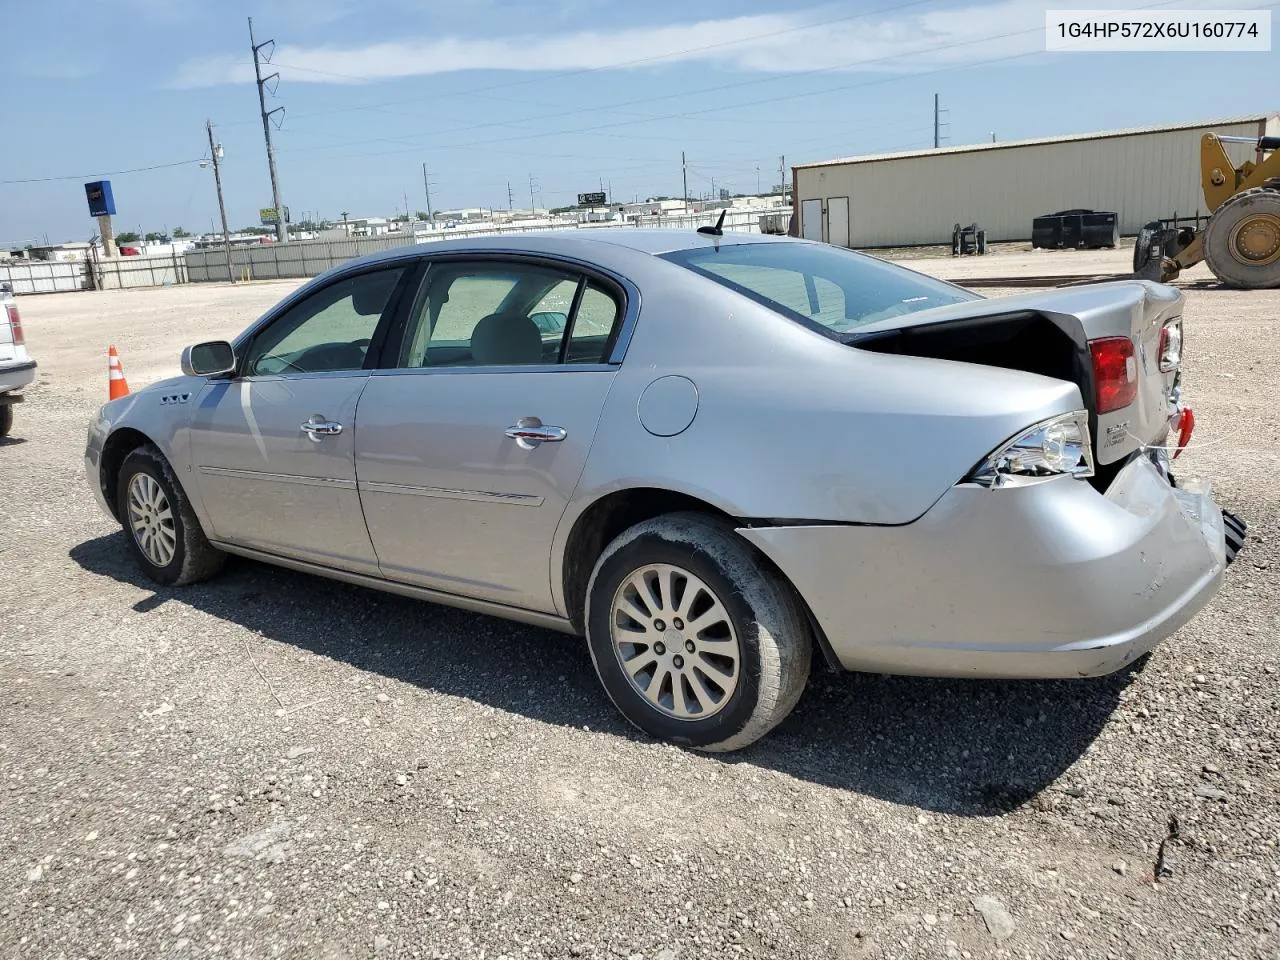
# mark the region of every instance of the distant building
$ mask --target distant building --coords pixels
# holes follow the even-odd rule
[[[1201,187],[1200,146],[1205,133],[1251,138],[1280,135],[1280,115],[1256,114],[1235,118],[1017,141],[973,144],[831,160],[792,167],[801,235],[847,248],[949,243],[955,224],[978,223],[990,241],[1029,240],[1034,217],[1077,208],[1117,212],[1121,234],[1134,235],[1150,220],[1207,213]],[[1228,142],[1224,146],[1235,164],[1256,157],[1253,144]]]
[[[449,210],[439,210],[434,213],[437,223],[444,221],[475,221],[493,219],[494,213],[492,208],[477,207],[475,208],[460,208]]]
[[[61,244],[49,245],[36,245],[29,248],[30,259],[55,262],[74,262],[92,259],[91,244],[87,242],[75,241]]]
[[[368,237],[385,235],[398,228],[398,224],[393,224],[388,218],[380,217],[366,217],[368,218],[349,219],[341,221],[338,225],[345,231],[348,237]]]

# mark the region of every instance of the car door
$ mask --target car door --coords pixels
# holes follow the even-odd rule
[[[377,573],[377,560],[363,520],[355,478],[354,433],[357,402],[369,379],[370,345],[390,321],[407,268],[399,265],[340,278],[295,303],[254,334],[239,360],[237,377],[210,383],[199,396],[190,434],[195,485],[210,521],[212,539],[360,572]]]
[[[603,278],[587,277],[575,269],[510,258],[439,260],[432,264],[407,315],[398,351],[388,353],[387,368],[374,371],[357,410],[356,467],[366,522],[385,577],[457,594],[552,613],[550,554],[554,532],[582,472],[616,368],[608,360],[625,307],[624,292]]]

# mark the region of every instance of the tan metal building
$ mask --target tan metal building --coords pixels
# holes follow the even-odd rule
[[[1083,208],[1118,212],[1121,234],[1132,235],[1151,219],[1207,213],[1200,187],[1199,144],[1204,132],[1247,137],[1280,136],[1280,114],[1265,114],[1194,123],[856,157],[793,166],[793,181],[801,235],[843,246],[865,247],[949,243],[954,225],[977,222],[991,241],[1030,239],[1034,217],[1068,209]],[[1237,163],[1255,156],[1248,144],[1227,144],[1228,152]]]

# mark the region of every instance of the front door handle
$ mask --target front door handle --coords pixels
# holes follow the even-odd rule
[[[319,443],[326,437],[340,435],[343,431],[343,424],[327,420],[321,415],[313,415],[310,419],[300,425],[300,429],[314,442]]]
[[[506,428],[505,433],[506,437],[516,440],[519,446],[524,449],[533,449],[544,442],[559,442],[565,440],[568,432],[562,427],[542,424],[541,420],[536,417],[521,417],[514,426]]]

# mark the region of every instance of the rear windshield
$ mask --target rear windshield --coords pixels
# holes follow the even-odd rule
[[[795,242],[771,242],[702,247],[666,253],[661,256],[795,319],[838,336],[870,323],[939,306],[978,299],[977,295],[937,280],[861,254],[823,244]]]

